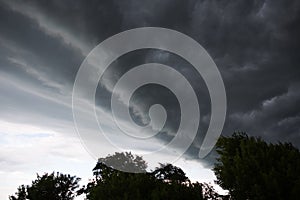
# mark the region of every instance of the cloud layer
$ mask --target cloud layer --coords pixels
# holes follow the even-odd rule
[[[217,65],[223,78],[227,94],[227,115],[222,135],[229,135],[234,131],[245,131],[250,135],[259,136],[270,142],[285,141],[291,142],[300,148],[300,71],[299,64],[300,6],[298,1],[269,0],[244,2],[240,1],[230,1],[222,2],[206,0],[191,0],[187,1],[173,0],[162,1],[154,0],[139,1],[135,0],[125,1],[75,1],[69,0],[36,1],[4,1],[0,2],[0,104],[1,138],[0,143],[3,150],[0,157],[1,173],[6,173],[6,170],[25,162],[17,156],[11,156],[19,146],[18,139],[23,143],[35,144],[34,149],[42,149],[43,145],[47,146],[45,152],[40,152],[41,156],[53,152],[54,146],[43,144],[52,138],[69,141],[67,138],[77,138],[74,128],[72,112],[72,89],[79,66],[91,50],[102,41],[115,34],[133,28],[151,26],[170,28],[188,35],[201,44],[209,53]],[[98,111],[98,118],[106,123],[106,132],[114,134],[110,124],[111,113],[110,100],[112,89],[121,76],[136,65],[152,62],[156,62],[172,66],[188,79],[196,92],[201,112],[200,128],[196,140],[186,153],[185,158],[196,159],[206,130],[210,120],[210,100],[205,83],[188,62],[171,53],[159,50],[148,49],[132,52],[124,55],[111,64],[99,83],[96,95],[96,103]],[[166,108],[168,119],[163,129],[157,136],[155,142],[163,144],[171,140],[177,130],[180,119],[180,107],[173,93],[166,88],[155,85],[148,85],[137,90],[132,97],[130,111],[135,122],[141,125],[149,123],[148,111],[151,105],[158,103]],[[73,157],[71,148],[83,148],[77,143],[66,142],[62,145],[66,149],[57,151],[64,157]],[[24,137],[21,131],[6,130],[14,124],[20,124],[36,128],[33,130],[29,128]],[[139,145],[140,152],[150,150],[153,143]],[[214,153],[207,158],[208,163],[214,160]],[[95,127],[87,127],[87,131],[96,132]]]

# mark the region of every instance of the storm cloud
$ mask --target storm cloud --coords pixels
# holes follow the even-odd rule
[[[191,0],[187,1],[173,0],[160,1],[156,0],[100,1],[93,0],[88,2],[68,0],[38,1],[4,1],[0,2],[0,96],[0,120],[30,124],[61,130],[65,127],[73,127],[72,106],[72,90],[77,72],[84,59],[93,48],[107,38],[122,31],[140,27],[161,27],[177,30],[189,36],[201,44],[214,60],[222,76],[227,94],[227,115],[222,135],[229,135],[236,131],[244,131],[253,136],[259,136],[270,142],[291,142],[300,149],[300,70],[299,66],[300,60],[300,1],[269,0],[259,1],[229,1]],[[104,117],[111,118],[110,98],[113,87],[121,76],[135,66],[151,62],[161,63],[171,66],[185,76],[193,87],[199,100],[201,114],[200,127],[195,141],[186,154],[187,158],[197,159],[198,152],[210,120],[211,108],[209,95],[204,81],[187,61],[169,52],[150,49],[144,49],[125,54],[111,64],[99,83],[96,95],[96,105],[102,112]],[[170,141],[176,132],[180,118],[180,107],[173,93],[167,88],[156,85],[149,85],[138,89],[132,98],[130,111],[135,122],[141,125],[149,123],[148,111],[150,106],[159,103],[166,107],[168,117],[167,123],[157,137],[163,143]],[[213,154],[206,159],[210,162],[214,160]]]

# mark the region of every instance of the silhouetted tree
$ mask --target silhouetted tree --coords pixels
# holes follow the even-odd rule
[[[268,199],[299,199],[298,194],[300,187],[300,155],[299,150],[294,147],[289,143],[269,144],[259,138],[249,137],[244,133],[235,133],[230,137],[220,137],[216,145],[219,156],[218,161],[213,168],[217,178],[217,183],[223,188],[229,190],[232,199],[250,199],[248,200],[259,199],[263,200]]]
[[[178,167],[174,166],[170,164],[163,164],[159,163],[160,165],[160,167],[156,168],[152,173],[156,179],[161,180],[167,181],[169,182],[184,183],[189,181],[182,169]]]
[[[27,198],[27,194],[26,187],[24,185],[20,185],[22,186],[19,186],[17,190],[19,190],[14,194],[17,196],[10,196],[9,199],[12,200],[26,200]]]
[[[108,157],[103,158],[99,158],[97,164],[93,170],[97,173],[97,169],[99,164],[104,164],[107,166],[120,171],[126,172],[130,172],[139,173],[146,172],[147,165],[146,161],[144,161],[142,157],[137,155],[134,155],[130,152],[120,152],[122,153],[115,152],[115,154],[111,155],[106,156]]]
[[[192,184],[181,168],[168,164],[160,164],[160,167],[151,172],[146,172],[147,163],[141,157],[132,155],[131,153],[115,153],[114,155],[99,159],[93,171],[95,178],[90,181],[87,185],[78,190],[78,183],[80,179],[75,176],[66,175],[58,173],[45,174],[42,176],[37,175],[37,179],[33,181],[31,185],[21,185],[15,195],[9,197],[10,200],[72,200],[77,195],[85,194],[87,200],[125,200],[129,199],[142,200],[158,200],[162,199],[183,200],[218,200],[223,199],[210,185],[196,182]],[[122,167],[122,169],[135,169],[144,173],[131,173],[118,170],[112,166]],[[103,162],[110,163],[114,164],[108,165]]]
[[[73,200],[76,194],[76,189],[79,187],[78,182],[81,180],[75,176],[72,176],[59,173],[54,174],[54,172],[50,174],[45,174],[42,176],[37,175],[37,179],[33,181],[31,185],[26,185],[28,186],[21,185],[15,195],[9,197],[10,200]]]
[[[185,175],[182,169],[179,168],[170,164],[160,164],[160,168],[156,168],[153,172],[139,173],[131,173],[120,171],[99,161],[107,160],[104,158],[99,160],[93,171],[96,178],[89,183],[79,191],[79,194],[85,193],[88,200],[125,200],[129,199],[142,200],[155,200],[164,199],[185,200],[220,199],[220,196],[214,191],[212,187],[199,183],[191,183],[189,179]],[[123,158],[124,155],[129,157],[125,159],[128,164],[134,162],[134,156],[130,153],[121,153]],[[143,163],[143,169],[146,169],[145,160],[144,162],[140,156],[138,163]],[[120,153],[116,153],[115,157],[120,157]],[[114,159],[113,156],[109,156],[109,160]],[[213,197],[215,198],[208,198]]]

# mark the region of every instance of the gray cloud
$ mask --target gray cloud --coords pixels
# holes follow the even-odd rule
[[[158,26],[178,30],[197,40],[209,53],[216,63],[223,77],[227,93],[228,103],[228,111],[223,134],[228,135],[237,130],[247,131],[251,135],[261,136],[268,141],[290,141],[300,148],[299,121],[300,117],[299,98],[299,80],[300,74],[299,61],[299,41],[300,29],[298,25],[300,21],[299,11],[300,6],[298,1],[269,0],[245,2],[229,1],[223,2],[203,0],[199,1],[89,1],[55,1],[21,1],[0,2],[0,24],[1,28],[0,39],[0,60],[1,76],[9,77],[5,79],[15,80],[28,90],[52,99],[36,105],[40,98],[37,94],[24,97],[22,92],[9,84],[1,85],[1,105],[3,118],[19,113],[19,118],[29,120],[27,116],[38,116],[47,115],[56,119],[70,121],[72,116],[70,107],[72,87],[77,71],[86,54],[97,44],[113,34],[132,28],[144,26]],[[187,62],[167,52],[147,50],[128,53],[111,65],[97,91],[97,106],[109,113],[111,92],[109,87],[113,86],[121,75],[136,65],[154,61],[170,65],[185,75],[193,86],[199,99],[202,118],[198,137],[194,145],[188,151],[188,156],[195,158],[209,122],[210,114],[210,101],[205,84]],[[161,103],[167,107],[169,117],[165,128],[158,137],[167,142],[178,127],[178,104],[170,92],[163,88],[151,86],[139,89],[132,100],[137,110],[131,110],[138,124],[147,122],[149,106],[154,103]],[[55,99],[63,104],[52,103]]]

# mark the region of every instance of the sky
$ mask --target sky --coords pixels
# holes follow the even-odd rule
[[[96,46],[107,38],[126,30],[143,27],[161,27],[178,31],[190,37],[202,45],[217,66],[225,86],[227,102],[227,109],[224,127],[221,134],[225,136],[231,135],[235,131],[245,131],[248,135],[260,137],[269,142],[290,142],[300,149],[300,70],[299,65],[300,55],[300,5],[299,1],[268,0],[254,1],[168,0],[162,1],[156,0],[100,1],[58,0],[48,1],[44,0],[10,1],[0,0],[0,148],[0,198],[5,199],[16,191],[17,185],[30,183],[38,173],[57,171],[73,174],[83,178],[85,184],[91,176],[97,157],[113,154],[115,150],[103,140],[99,141],[88,135],[88,146],[77,133],[73,118],[72,105],[72,92],[77,73],[83,61]],[[123,55],[111,64],[100,79],[95,96],[95,102],[87,102],[87,106],[95,104],[98,120],[103,124],[103,131],[114,143],[130,150],[133,142],[118,134],[112,123],[110,99],[115,85],[124,74],[138,65],[155,62],[171,66],[186,77],[193,88],[199,101],[200,115],[199,127],[195,140],[182,157],[174,164],[180,166],[193,181],[212,181],[215,177],[210,169],[216,156],[213,151],[204,159],[198,159],[199,149],[209,125],[211,113],[211,100],[204,80],[187,61],[170,52],[154,49],[143,49],[134,51]],[[149,121],[149,108],[154,104],[160,104],[166,108],[167,119],[163,129],[151,140],[135,144],[134,150],[145,153],[154,151],[157,146],[166,144],[171,141],[179,127],[181,106],[175,96],[168,88],[154,84],[141,87],[133,94],[130,104],[130,113],[134,122],[140,125],[147,125]],[[154,167],[168,159],[168,154],[160,154],[154,159],[147,160],[149,166]],[[84,133],[93,135],[98,133],[98,128],[89,124],[88,118]],[[100,147],[103,151],[95,155],[89,150],[94,146]],[[119,97],[128,90],[124,89],[118,92]],[[128,121],[122,121],[124,125],[130,127]]]

